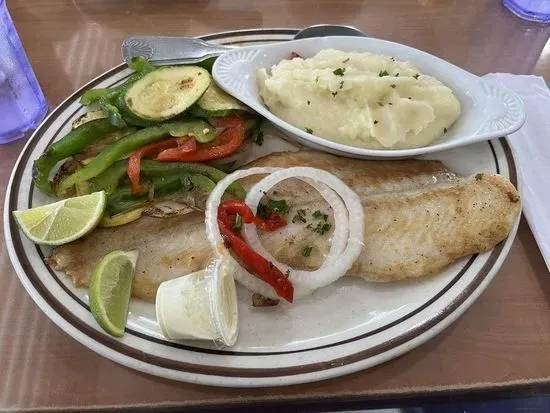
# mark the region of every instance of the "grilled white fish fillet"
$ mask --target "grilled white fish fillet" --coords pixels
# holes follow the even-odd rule
[[[488,173],[467,177],[459,177],[447,169],[439,161],[365,161],[348,159],[313,151],[271,154],[254,162],[249,166],[309,166],[326,170],[338,176],[359,194],[365,211],[365,245],[360,256],[348,274],[376,281],[391,281],[437,273],[457,258],[490,249],[505,238],[511,229],[520,209],[519,197],[516,188],[504,177]],[[132,295],[153,302],[159,284],[163,281],[202,269],[211,258],[211,249],[206,239],[203,213],[193,212],[184,216],[162,219],[146,217],[121,227],[111,228],[99,228],[83,239],[56,248],[48,261],[55,269],[63,271],[71,278],[76,286],[86,286],[98,260],[110,250],[124,248],[137,248],[140,252]],[[279,231],[262,234],[262,242],[277,259],[297,268],[309,269],[318,267],[329,247],[328,240],[332,231],[321,234],[313,230],[319,222],[324,223],[323,213],[327,213],[326,223],[332,224],[332,217],[326,205],[314,189],[297,180],[288,180],[274,189],[269,195],[277,199],[285,199],[291,207],[288,217],[289,224]],[[305,214],[306,222],[292,221],[299,209]],[[251,177],[241,181],[247,188],[260,177]],[[319,209],[321,218],[312,216]],[[311,247],[309,254],[304,254],[305,247]]]

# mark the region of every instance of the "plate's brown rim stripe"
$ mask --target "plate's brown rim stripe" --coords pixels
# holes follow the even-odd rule
[[[402,335],[379,346],[335,360],[294,367],[275,369],[270,369],[267,375],[265,370],[255,369],[227,369],[230,376],[251,377],[269,377],[285,375],[300,374],[327,369],[359,361],[374,354],[386,351],[407,341],[411,338],[420,334],[438,323],[461,304],[464,300],[481,282],[486,276],[503,249],[503,242],[494,250],[482,269],[464,291],[435,318]],[[213,375],[223,375],[220,367],[192,365],[145,354],[132,348],[129,348],[131,354],[136,354],[142,357],[133,357],[149,363],[154,359],[163,362],[158,366],[170,368],[184,367],[184,371],[206,374],[211,370]],[[16,250],[23,251],[21,241],[18,237],[18,231],[14,228],[13,217],[8,222]],[[115,346],[129,347],[107,336],[100,336],[103,345],[113,348],[104,342],[114,342]],[[509,166],[515,164],[506,141],[503,146]],[[19,261],[23,268],[30,273],[35,272],[29,262]],[[515,166],[509,167],[511,180],[516,186]],[[100,81],[118,69],[120,66],[106,73],[95,81]],[[14,199],[13,192],[10,201],[10,208],[14,209]],[[43,291],[43,285],[36,289],[48,296],[47,290]],[[22,171],[18,170],[14,182],[21,177]],[[91,329],[94,333],[96,332],[85,324],[84,329]],[[29,149],[25,154],[28,161]],[[69,318],[75,317],[71,313]],[[68,311],[62,308],[63,312]]]
[[[490,149],[492,153],[494,161],[495,161],[496,171],[497,174],[500,174],[500,167],[498,163],[498,159],[493,145],[491,141],[488,141]],[[506,158],[507,160],[508,163],[508,158]]]
[[[507,162],[509,169],[509,174],[511,183],[517,188],[517,172],[516,167],[511,148],[509,144],[507,139],[503,137],[499,139],[500,144],[501,143]]]

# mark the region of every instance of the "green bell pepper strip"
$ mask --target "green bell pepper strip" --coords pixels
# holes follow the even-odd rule
[[[118,189],[107,197],[106,204],[106,213],[111,216],[115,215],[119,213],[140,207],[148,203],[149,201],[147,192],[139,195],[132,195],[131,188],[127,186],[125,186]]]
[[[100,102],[99,103],[103,105],[107,103],[113,103],[119,95],[127,90],[128,88],[145,74],[150,72],[156,69],[156,67],[152,65],[145,59],[141,57],[134,57],[128,62],[128,66],[135,71],[124,83],[110,88],[98,88],[85,91],[80,98],[80,103],[86,106]]]
[[[109,195],[116,191],[122,178],[127,175],[127,170],[128,160],[124,159],[116,162],[111,166],[103,172],[94,178],[89,181],[93,192],[104,190],[108,196]]]
[[[35,185],[42,191],[49,195],[53,195],[53,188],[49,178],[51,171],[59,161],[76,154],[80,152],[93,142],[101,138],[107,134],[119,130],[106,119],[96,119],[85,123],[71,131],[58,141],[49,146],[46,150],[33,164],[33,177]]]
[[[120,128],[127,126],[126,122],[123,118],[117,106],[110,103],[102,103],[101,107],[108,120],[114,125]]]
[[[87,106],[96,103],[103,97],[109,93],[112,90],[108,88],[96,88],[94,89],[90,89],[86,91],[81,95],[80,102],[82,105]]]
[[[107,197],[106,211],[111,215],[115,215],[144,205],[156,199],[165,198],[181,192],[187,192],[195,189],[199,189],[203,192],[207,192],[214,183],[205,177],[195,178],[186,173],[179,174],[165,177],[157,177],[145,183],[145,191],[137,195],[132,194],[131,187],[127,185],[120,188]],[[149,199],[152,193],[154,199]]]
[[[181,173],[187,173],[192,174],[193,178],[199,179],[198,177],[202,175],[215,184],[225,177],[227,174],[211,166],[198,163],[162,162],[143,159],[141,162],[141,171],[146,175],[153,177],[169,176]],[[127,175],[128,160],[120,160],[106,170],[91,181],[91,192],[103,190],[109,195],[114,192],[117,188],[121,179]],[[233,195],[239,199],[244,200],[246,196],[246,191],[237,181],[229,186],[228,191]]]
[[[143,129],[122,138],[111,144],[104,149],[89,163],[81,169],[65,178],[59,183],[58,190],[59,195],[64,195],[71,188],[78,183],[84,181],[89,180],[97,176],[106,170],[118,160],[136,149],[167,136],[182,136],[189,135],[197,137],[201,134],[210,133],[214,133],[212,128],[206,122],[199,120],[184,122],[172,122]]]
[[[92,89],[85,91],[82,95],[80,99],[80,103],[85,106],[91,105],[97,103],[103,104],[114,101],[121,93],[126,91],[129,86],[130,86],[144,75],[140,73],[135,73],[129,76],[127,80],[121,84],[110,88],[102,88]]]
[[[203,175],[195,174],[197,175],[190,175],[189,178],[195,189],[200,190],[203,194],[208,195],[211,193],[216,185],[216,183],[209,178]]]
[[[146,58],[140,56],[136,56],[131,58],[129,62],[127,63],[130,69],[134,70],[136,72],[141,73],[143,74],[148,73],[156,69],[157,67],[151,64]]]

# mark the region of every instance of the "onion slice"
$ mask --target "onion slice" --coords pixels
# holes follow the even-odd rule
[[[359,255],[363,245],[364,212],[359,197],[348,186],[335,176],[325,171],[307,167],[294,167],[275,172],[263,179],[251,188],[247,195],[246,202],[252,211],[256,211],[263,194],[282,181],[291,178],[299,178],[305,180],[317,189],[333,209],[335,224],[335,230],[330,251],[321,267],[314,271],[295,270],[278,261],[263,247],[258,236],[257,229],[248,224],[244,228],[244,238],[251,247],[270,261],[283,272],[289,271],[289,279],[294,287],[294,297],[299,298],[312,292],[316,289],[328,285],[344,275],[351,267]],[[347,237],[347,242],[343,251],[339,251],[333,247],[338,246],[342,228]]]
[[[316,289],[331,283],[345,274],[359,255],[363,244],[364,213],[359,197],[337,177],[325,171],[309,167],[279,168],[258,168],[236,171],[218,182],[208,199],[205,214],[205,219],[208,239],[212,245],[217,256],[236,261],[225,246],[217,222],[217,212],[223,195],[230,184],[246,176],[257,174],[269,174],[250,189],[245,203],[255,212],[261,199],[267,191],[282,181],[291,178],[298,178],[313,186],[330,205],[333,209],[335,224],[330,251],[321,267],[314,271],[295,270],[276,260],[261,244],[256,228],[252,223],[244,226],[243,235],[248,244],[282,271],[289,273],[289,278],[294,287],[294,297],[299,298],[312,292]],[[242,271],[235,272],[235,279],[249,289],[270,298],[278,298],[273,288],[241,267]]]

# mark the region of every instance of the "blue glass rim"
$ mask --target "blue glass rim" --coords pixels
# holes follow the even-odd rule
[[[546,13],[538,12],[531,10],[527,7],[520,4],[515,0],[503,0],[503,5],[511,12],[520,18],[526,20],[534,22],[543,23],[550,23],[550,13]]]

